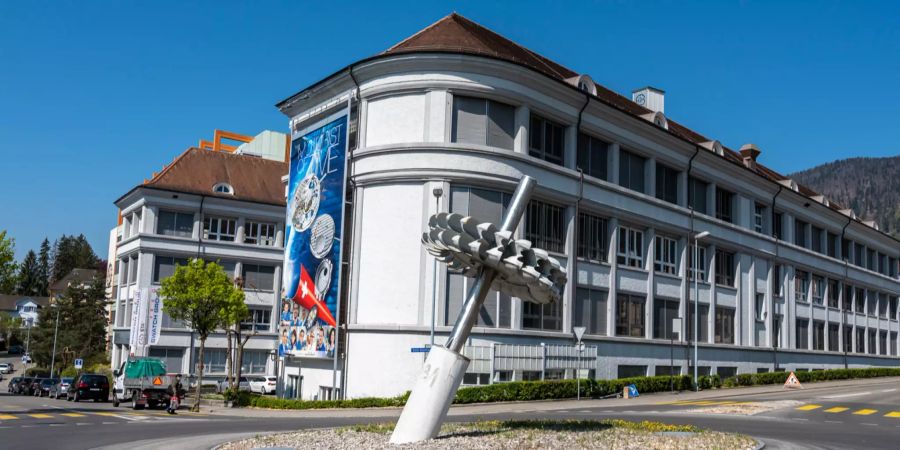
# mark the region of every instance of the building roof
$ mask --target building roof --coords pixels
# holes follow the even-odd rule
[[[29,299],[33,301],[41,307],[47,307],[50,303],[49,297],[42,297],[23,295],[12,295],[0,294],[0,311],[13,311],[17,309],[17,305],[20,301]]]
[[[64,290],[72,283],[87,283],[92,281],[97,274],[97,270],[80,268],[76,268],[72,270],[62,278],[51,284],[49,288],[52,291],[60,291]]]
[[[281,177],[289,172],[287,163],[252,156],[207,150],[192,147],[185,151],[159,173],[135,188],[144,187],[253,202],[284,206],[286,202]],[[233,189],[233,194],[214,192],[213,187],[220,183],[228,183]]]

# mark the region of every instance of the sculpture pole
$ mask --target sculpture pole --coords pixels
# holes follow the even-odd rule
[[[482,266],[469,293],[445,347],[431,347],[422,371],[401,414],[391,438],[390,442],[396,444],[422,441],[436,437],[465,373],[469,360],[460,353],[466,342],[496,275],[496,270]],[[513,233],[525,212],[536,183],[532,177],[524,176],[513,195],[509,208],[499,231]]]

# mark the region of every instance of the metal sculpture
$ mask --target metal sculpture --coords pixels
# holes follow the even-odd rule
[[[537,181],[526,175],[518,185],[499,230],[494,224],[451,213],[434,214],[429,221],[429,232],[423,234],[422,242],[428,252],[453,270],[475,279],[445,347],[432,347],[391,438],[393,444],[416,442],[433,438],[437,435],[470,361],[461,353],[487,294],[492,289],[532,302],[542,304],[559,301],[567,279],[565,269],[543,249],[532,248],[530,241],[511,238],[525,211]]]

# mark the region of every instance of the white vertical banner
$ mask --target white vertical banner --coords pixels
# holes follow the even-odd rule
[[[155,288],[150,290],[150,300],[149,309],[150,313],[149,322],[149,345],[157,345],[159,341],[161,330],[163,300],[158,293],[158,289]]]
[[[130,354],[134,355],[138,342],[140,314],[141,307],[143,303],[141,289],[134,289],[134,296],[132,300],[132,306],[130,326],[129,348]]]
[[[142,300],[140,305],[138,327],[138,332],[137,347],[141,349],[140,355],[145,354],[144,349],[147,346],[148,340],[147,340],[149,308],[149,298],[147,289],[143,288],[141,291],[141,298]]]

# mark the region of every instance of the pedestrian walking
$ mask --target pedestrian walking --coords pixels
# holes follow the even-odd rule
[[[166,390],[170,398],[169,404],[166,411],[170,414],[176,414],[176,410],[178,409],[180,396],[183,390],[181,382],[181,375],[177,374]]]

